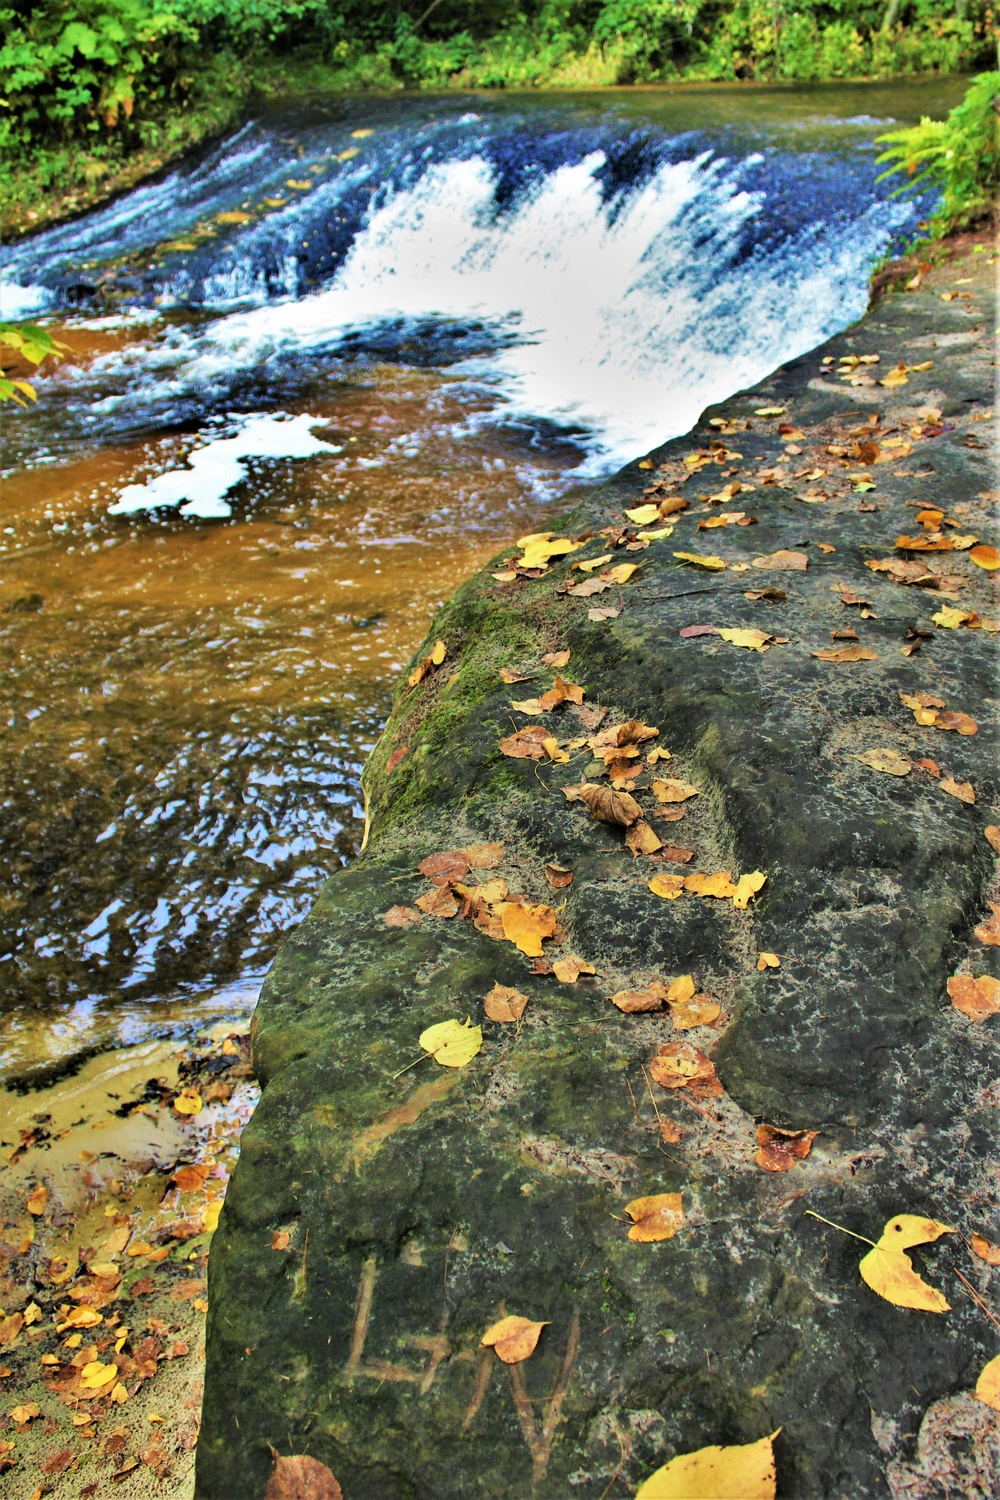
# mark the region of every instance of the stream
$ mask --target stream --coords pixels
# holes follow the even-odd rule
[[[890,85],[715,86],[537,95],[345,96],[262,111],[226,140],[90,215],[0,250],[2,316],[43,320],[67,347],[62,362],[37,378],[38,405],[3,417],[0,599],[4,748],[0,769],[0,1021],[6,1077],[42,1081],[96,1052],[247,1017],[281,939],[303,918],[327,876],[354,857],[362,830],[359,779],[399,674],[452,589],[514,537],[548,526],[586,488],[692,424],[701,410],[817,344],[862,314],[872,263],[909,240],[931,203],[898,198],[877,176],[875,136],[896,123],[946,112],[962,95],[961,79]]]

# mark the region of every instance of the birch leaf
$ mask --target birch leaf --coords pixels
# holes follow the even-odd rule
[[[980,1375],[975,1388],[976,1398],[1000,1413],[1000,1354],[985,1366]]]
[[[776,1486],[773,1441],[779,1430],[755,1443],[728,1447],[710,1446],[689,1454],[680,1455],[658,1470],[639,1487],[634,1500],[775,1500]]]
[[[419,1036],[418,1043],[423,1050],[431,1054],[440,1065],[448,1067],[461,1067],[467,1065],[482,1047],[482,1031],[478,1025],[473,1026],[468,1018],[464,1025],[455,1018],[427,1027]]]
[[[685,1222],[682,1195],[677,1192],[640,1197],[626,1205],[625,1212],[634,1222],[628,1233],[628,1237],[632,1242],[645,1243],[660,1242],[673,1237]]]
[[[557,928],[554,909],[546,905],[529,905],[518,902],[506,902],[502,908],[501,921],[505,937],[527,956],[538,957],[542,955],[542,939],[553,936]]]
[[[527,997],[515,988],[502,985],[496,982],[484,1001],[485,1013],[488,1019],[500,1023],[517,1022],[527,1006]]]
[[[480,1347],[493,1347],[499,1358],[506,1364],[517,1364],[530,1357],[536,1348],[541,1331],[548,1323],[532,1321],[518,1316],[510,1315],[491,1325],[480,1340]]]
[[[859,1263],[861,1277],[871,1289],[886,1300],[900,1307],[939,1313],[950,1310],[950,1306],[940,1291],[930,1286],[914,1271],[910,1258],[903,1252],[914,1246],[935,1241],[944,1234],[955,1233],[954,1229],[931,1219],[911,1214],[900,1214],[887,1222],[879,1242]]]

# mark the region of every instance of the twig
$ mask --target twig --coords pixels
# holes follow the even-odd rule
[[[981,1311],[1000,1329],[1000,1322],[981,1296],[971,1285],[961,1272],[956,1269],[956,1274],[966,1288]]]

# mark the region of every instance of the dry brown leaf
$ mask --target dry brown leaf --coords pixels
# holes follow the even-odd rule
[[[486,1017],[490,1020],[499,1023],[509,1023],[518,1021],[524,1012],[528,1001],[527,997],[515,988],[501,985],[496,981],[493,988],[485,998],[484,1003]]]
[[[685,864],[690,862],[695,855],[695,851],[671,844],[665,844],[662,851],[663,858],[670,862]]]
[[[659,1129],[661,1138],[665,1144],[677,1144],[683,1136],[683,1127],[673,1121],[660,1117],[659,1122]]]
[[[636,1492],[635,1500],[776,1500],[776,1479],[773,1444],[780,1429],[754,1443],[737,1446],[712,1446],[678,1456],[652,1474]]]
[[[797,1160],[802,1160],[809,1155],[813,1141],[820,1132],[813,1130],[788,1131],[766,1124],[761,1124],[757,1129],[758,1148],[756,1155],[757,1164],[763,1169],[770,1172],[783,1172],[789,1170]]]
[[[1000,1012],[1000,980],[988,975],[983,975],[977,978],[967,975],[955,975],[947,980],[947,990],[953,1006],[975,1022],[980,1021]]]
[[[580,974],[591,975],[596,972],[594,966],[572,955],[553,961],[552,970],[554,976],[559,982],[575,984]]]
[[[404,928],[413,925],[421,920],[420,912],[410,907],[397,905],[390,908],[384,914],[384,920],[387,926],[394,928]]]
[[[469,871],[469,863],[464,850],[455,850],[435,853],[421,860],[416,870],[437,885],[445,884],[452,880],[461,880]]]
[[[555,864],[546,864],[543,868],[543,872],[548,883],[554,888],[558,889],[570,886],[574,879],[574,872]]]
[[[988,1362],[980,1374],[975,1389],[975,1397],[996,1411],[1000,1412],[1000,1354]]]
[[[987,825],[984,829],[984,836],[993,849],[1000,854],[1000,828],[996,825]]]
[[[493,1347],[498,1357],[506,1364],[517,1364],[530,1357],[536,1348],[542,1328],[549,1325],[545,1322],[537,1322],[516,1316],[506,1316],[487,1329],[480,1342],[480,1347]]]
[[[11,1410],[10,1415],[14,1422],[20,1425],[25,1425],[31,1421],[39,1415],[40,1409],[36,1403],[30,1402],[17,1405]]]
[[[874,770],[895,776],[906,776],[912,768],[912,763],[903,757],[892,747],[877,747],[855,755],[860,762]]]
[[[619,991],[610,997],[610,1001],[621,1011],[627,1014],[642,1013],[661,1009],[667,998],[668,988],[660,981],[654,981],[646,989],[632,990],[628,989]]]
[[[665,1193],[637,1198],[625,1206],[625,1212],[634,1222],[627,1235],[631,1241],[641,1243],[653,1243],[671,1239],[685,1223],[682,1195],[678,1193]]]
[[[179,1167],[174,1173],[170,1180],[183,1192],[201,1191],[212,1169],[209,1165],[203,1164],[186,1164]]]
[[[304,1455],[285,1457],[279,1456],[273,1448],[274,1467],[264,1492],[263,1500],[343,1500],[343,1492],[331,1470],[317,1459]]]
[[[642,809],[629,793],[593,784],[584,784],[580,789],[580,799],[585,803],[594,819],[607,824],[620,826],[628,828],[642,817]]]
[[[569,663],[571,655],[571,651],[567,649],[544,654],[541,658],[542,663],[550,668],[557,669],[562,667]]]
[[[683,780],[674,778],[655,779],[652,784],[653,793],[659,803],[664,804],[678,803],[700,794],[700,789]]]
[[[466,846],[460,851],[466,858],[470,869],[494,869],[501,861],[504,854],[504,844],[500,842],[486,842]]]
[[[633,856],[654,854],[662,848],[662,843],[646,821],[640,818],[627,829],[625,839],[626,847],[632,852]]]
[[[517,902],[506,902],[502,907],[501,920],[505,937],[527,956],[538,957],[542,955],[542,941],[556,932],[557,924],[554,909],[544,904],[534,905]]]
[[[679,875],[658,873],[648,883],[648,888],[654,895],[672,900],[680,897],[684,891],[684,877]]]
[[[427,914],[447,919],[455,917],[461,908],[460,903],[449,886],[444,885],[435,888],[430,892],[418,898],[415,903],[416,907],[421,911]]]
[[[974,929],[974,935],[983,943],[990,946],[1000,946],[1000,905],[990,902],[990,906],[993,913],[992,917]]]
[[[270,1246],[272,1251],[281,1251],[286,1250],[290,1242],[290,1233],[287,1231],[281,1231],[275,1230],[272,1235]]]
[[[970,1237],[972,1251],[978,1257],[994,1267],[1000,1267],[1000,1245],[994,1244],[983,1236],[973,1232]]]
[[[673,1028],[684,1031],[704,1026],[715,1025],[721,1014],[721,1007],[707,993],[701,992],[682,1000],[670,1002],[670,1011]]]
[[[976,800],[975,792],[971,783],[967,781],[961,783],[950,777],[940,779],[940,788],[950,795],[968,805],[974,804]]]
[[[813,657],[827,662],[842,663],[877,660],[877,654],[866,647],[860,646],[847,646],[838,648],[826,648],[810,653]]]
[[[529,725],[522,728],[512,735],[500,739],[498,747],[502,754],[511,758],[521,758],[539,761],[546,758],[545,741],[551,737],[551,730],[547,727],[536,725]]]
[[[772,554],[759,556],[753,560],[753,568],[772,571],[805,571],[810,563],[806,553],[782,549]]]
[[[663,1087],[672,1090],[692,1086],[709,1094],[722,1094],[722,1089],[713,1064],[705,1054],[690,1043],[669,1043],[660,1047],[657,1056],[652,1059],[649,1065],[650,1076]]]
[[[506,684],[511,685],[520,682],[534,680],[533,675],[520,672],[512,668],[505,667],[500,669],[499,674],[500,680]]]
[[[746,591],[744,597],[751,601],[765,600],[782,601],[787,600],[787,592],[780,588],[763,588],[765,589]]]

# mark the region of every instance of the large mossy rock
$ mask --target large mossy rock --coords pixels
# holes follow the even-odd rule
[[[942,599],[864,568],[918,526],[911,499],[942,503],[967,530],[995,543],[982,495],[992,481],[973,421],[991,401],[989,356],[956,304],[943,310],[933,291],[888,298],[850,333],[704,418],[693,434],[652,456],[666,464],[719,438],[711,417],[749,418],[752,427],[726,439],[744,477],[784,459],[777,420],[754,412],[779,404],[810,446],[835,444],[873,409],[912,453],[876,465],[869,501],[839,478],[824,503],[802,503],[809,480],[763,485],[744,497],[758,524],[698,532],[699,498],[725,483],[716,465],[679,488],[693,503],[672,536],[618,557],[642,564],[628,584],[586,600],[562,592],[573,557],[533,580],[472,579],[442,611],[428,640],[446,642],[446,661],[400,695],[365,777],[371,832],[364,855],[332,880],[273,968],[254,1020],[254,1061],[264,1087],[211,1249],[207,1386],[196,1490],[201,1500],[259,1500],[276,1452],[312,1454],[335,1473],[347,1500],[592,1500],[626,1494],[670,1457],[711,1443],[747,1443],[775,1430],[780,1496],[983,1495],[998,1451],[997,1414],[968,1395],[997,1338],[957,1276],[982,1289],[989,1269],[967,1250],[971,1231],[1000,1239],[990,1212],[998,1106],[993,1021],[971,1021],[949,1004],[946,982],[963,965],[987,973],[998,950],[976,942],[997,862],[985,836],[996,783],[996,634],[932,624]],[[656,768],[701,787],[683,820],[651,826],[697,854],[690,868],[639,857],[558,788],[582,778],[590,750],[566,765],[504,758],[497,742],[530,719],[510,703],[551,684],[541,654],[570,648],[566,675],[615,718],[655,725],[673,760]],[[488,840],[504,844],[495,876],[532,902],[554,904],[568,936],[539,964],[459,916],[390,928],[383,914],[433,889],[415,867],[426,855]],[[942,1316],[898,1308],[872,1294],[857,1274],[864,1246],[805,1213],[808,1208],[873,1240],[897,1211],[926,1214],[960,1230],[911,1256],[952,1307]],[[677,1034],[667,1013],[620,1014],[611,992],[688,973],[723,1006],[722,1026]],[[729,900],[657,898],[646,884],[656,871],[764,871],[768,883],[745,911]],[[692,1097],[647,1083],[649,1059],[678,1036],[711,1053],[725,1093]],[[934,366],[898,387],[851,387],[822,372],[821,355],[879,352],[881,369],[925,359],[934,334]],[[633,466],[564,522],[574,537],[622,523],[651,475]],[[461,1070],[417,1060],[424,1027],[467,1015],[484,1028],[483,1050]],[[669,1242],[631,1242],[624,1205],[658,1192],[681,1194],[686,1223]],[[506,1313],[546,1322],[535,1354],[510,1367],[479,1346],[485,1328]],[[757,1124],[819,1131],[809,1156],[781,1174],[757,1165]],[[975,786],[975,806],[956,799],[926,770],[895,778],[863,766],[856,754],[885,745]],[[947,554],[962,609],[1000,616],[997,587],[963,552]],[[918,725],[898,694],[929,691],[978,721],[974,737]],[[757,627],[789,639],[764,653],[678,632],[691,624]],[[497,981],[529,996],[520,1025],[487,1022],[482,1000]],[[811,655],[852,626],[878,659],[834,664]],[[805,573],[734,569],[781,548],[808,554]],[[542,971],[560,952],[588,960],[598,972],[569,985]],[[674,549],[723,555],[725,572],[679,565]],[[943,430],[916,443],[910,432],[928,406],[941,409]],[[550,716],[560,739],[586,735],[569,705]],[[573,885],[553,892],[542,873],[547,861],[574,869]],[[542,671],[539,681],[505,687],[501,667]],[[871,602],[862,619],[832,586],[842,582]],[[916,656],[901,652],[911,630],[932,631]],[[762,586],[785,590],[785,601],[746,598]],[[780,969],[758,972],[761,950],[781,955]],[[593,621],[589,608],[611,601],[620,615]]]

